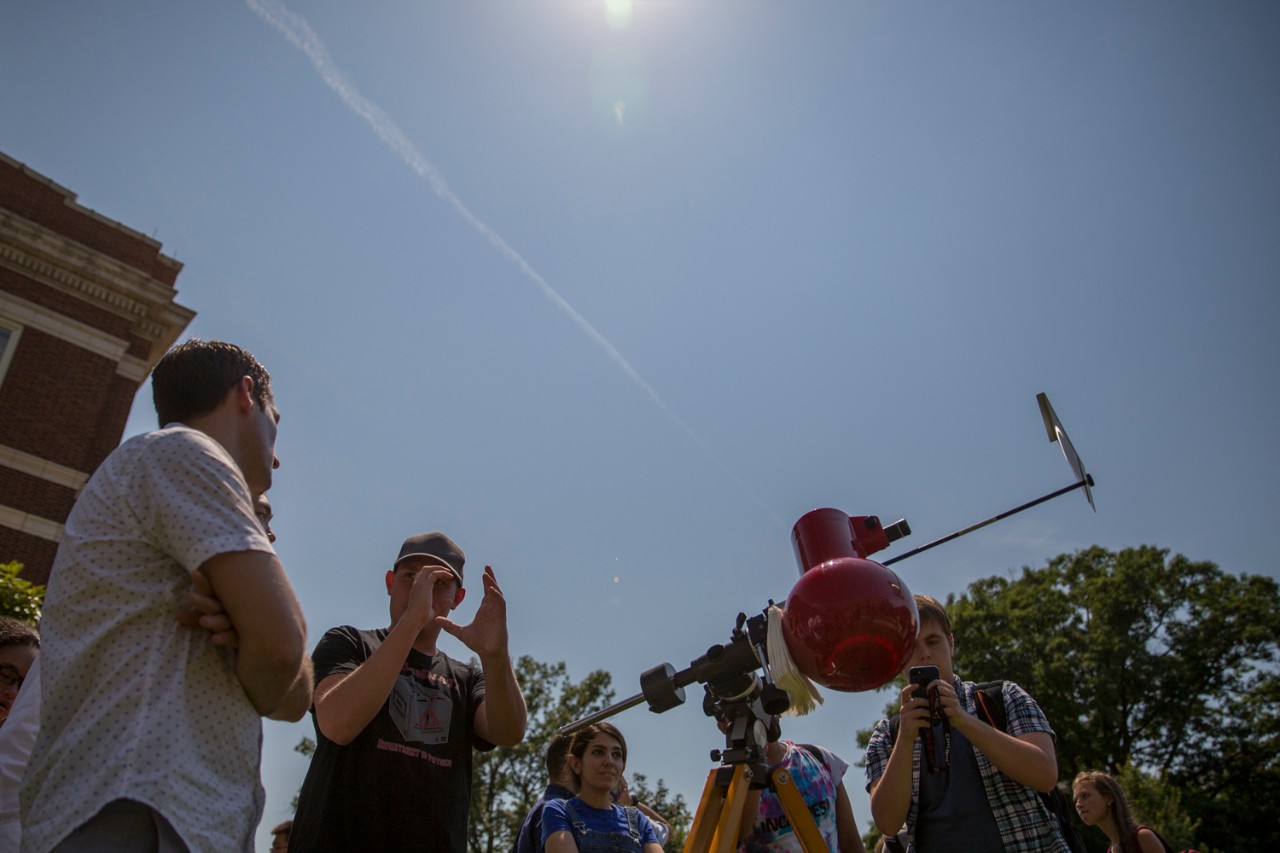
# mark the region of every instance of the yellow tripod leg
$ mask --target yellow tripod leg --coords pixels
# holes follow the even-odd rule
[[[717,770],[712,768],[708,776],[689,832],[686,838],[684,853],[703,853],[710,849],[710,844],[723,804],[723,792],[716,786]]]
[[[719,782],[720,769],[713,769],[709,775],[684,848],[684,853],[732,853],[736,850],[739,825],[750,784],[750,773],[744,765],[736,765],[726,790]]]
[[[771,784],[789,820],[793,830],[800,841],[805,853],[829,853],[829,849],[819,832],[810,811],[796,787],[790,773],[782,769],[775,769],[770,776]]]

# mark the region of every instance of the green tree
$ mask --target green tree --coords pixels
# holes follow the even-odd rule
[[[1140,822],[1155,827],[1178,851],[1194,845],[1197,832],[1197,822],[1192,820],[1183,807],[1180,788],[1166,775],[1157,775],[1146,773],[1132,765],[1125,765],[1116,772],[1115,778],[1125,791],[1135,815]],[[1212,853],[1208,847],[1202,847],[1200,853]]]
[[[310,737],[304,736],[294,748],[294,751],[309,759],[313,756],[317,746],[316,741]],[[291,805],[292,810],[296,813],[299,804],[300,796],[300,790],[292,796]]]
[[[21,563],[14,561],[0,564],[0,615],[10,616],[34,624],[38,623],[41,616],[45,587],[18,576],[23,568]]]
[[[1280,651],[1280,593],[1273,578],[1227,574],[1210,562],[1198,562],[1148,546],[1113,552],[1096,547],[1054,558],[1044,568],[1025,568],[1018,577],[993,577],[974,582],[965,594],[947,601],[956,637],[955,668],[967,680],[1009,679],[1018,682],[1038,701],[1056,730],[1059,767],[1066,780],[1082,769],[1098,768],[1114,774],[1130,764],[1167,781],[1200,834],[1228,850],[1280,849],[1280,716],[1276,664]]]
[[[1280,850],[1280,710],[1280,675],[1273,671],[1264,675],[1250,690],[1231,698],[1222,714],[1220,736],[1210,741],[1210,748],[1197,750],[1186,757],[1173,777],[1181,790],[1184,807],[1199,823],[1198,838],[1232,840],[1215,842],[1217,849]],[[1237,846],[1236,840],[1248,841]]]
[[[672,833],[664,847],[664,851],[679,851],[683,849],[686,837],[692,818],[683,795],[677,794],[673,796],[663,780],[659,778],[655,787],[650,788],[647,783],[647,778],[643,773],[628,774],[628,787],[632,795],[636,800],[652,809],[671,825]]]

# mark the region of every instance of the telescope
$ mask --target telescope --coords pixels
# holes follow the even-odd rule
[[[728,643],[714,645],[679,672],[667,662],[645,671],[640,678],[640,693],[561,728],[565,735],[645,702],[654,713],[663,713],[685,702],[685,688],[697,682],[705,685],[704,712],[729,723],[725,761],[750,760],[750,730],[765,726],[792,706],[792,696],[778,684],[778,672],[793,666],[811,681],[837,691],[856,692],[876,689],[892,681],[914,653],[919,630],[919,617],[914,597],[901,577],[888,566],[1079,488],[1096,512],[1090,488],[1094,485],[1045,394],[1036,396],[1050,441],[1059,444],[1077,482],[883,562],[868,559],[912,532],[905,518],[884,526],[876,515],[850,516],[836,508],[813,509],[796,521],[790,537],[801,576],[780,612],[771,600],[761,613],[750,617],[739,613]],[[743,720],[741,738],[733,736],[734,720]]]

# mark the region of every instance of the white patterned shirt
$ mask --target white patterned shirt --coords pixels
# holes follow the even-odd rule
[[[213,645],[204,631],[179,624],[174,615],[191,588],[191,573],[220,553],[273,550],[254,514],[248,486],[234,460],[221,445],[203,432],[176,424],[126,441],[106,459],[88,483],[72,510],[50,575],[42,623],[40,729],[21,788],[22,851],[45,853],[113,800],[125,798],[147,804],[166,817],[193,853],[252,850],[252,834],[261,816],[264,796],[259,779],[262,721],[234,674],[232,653]]]

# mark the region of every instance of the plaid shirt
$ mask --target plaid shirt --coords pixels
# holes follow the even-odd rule
[[[1070,849],[1057,830],[1055,818],[1049,813],[1034,790],[1015,781],[996,768],[978,747],[973,749],[989,805],[1007,853],[1070,853]],[[1004,681],[1003,692],[1008,734],[1015,736],[1035,732],[1053,733],[1047,719],[1035,701],[1014,682]],[[866,753],[866,772],[868,793],[884,773],[893,747],[888,720],[881,720],[875,726]],[[909,849],[915,851],[915,827],[918,814],[922,756],[922,743],[918,738],[913,748],[912,779],[912,797],[906,821]],[[956,692],[968,713],[977,716],[975,684],[952,677]]]

